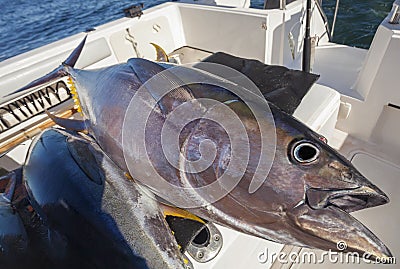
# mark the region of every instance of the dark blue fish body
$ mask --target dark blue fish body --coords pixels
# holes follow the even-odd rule
[[[23,171],[23,177],[33,208],[41,220],[42,230],[47,232],[40,235],[31,231],[29,235],[30,247],[25,255],[13,263],[16,269],[22,262],[34,264],[32,268],[81,268],[132,268],[137,269],[174,268],[186,268],[183,257],[167,224],[157,201],[147,192],[132,181],[127,179],[125,174],[100,149],[91,137],[56,129],[49,129],[37,137],[30,148]],[[46,252],[46,259],[40,260],[38,256],[40,251]]]

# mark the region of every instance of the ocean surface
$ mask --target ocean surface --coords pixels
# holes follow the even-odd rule
[[[6,59],[63,38],[86,30],[124,16],[122,9],[133,4],[141,2],[148,8],[167,1],[159,0],[144,0],[136,2],[131,0],[56,0],[0,0],[0,62]],[[393,0],[341,0],[333,41],[340,43],[363,48],[368,48],[372,40],[376,28],[391,8]],[[332,22],[336,0],[323,0],[323,7],[330,22]],[[262,8],[263,0],[252,0],[252,7]]]

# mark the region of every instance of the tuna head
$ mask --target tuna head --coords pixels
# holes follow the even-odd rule
[[[299,237],[304,244],[324,249],[343,250],[339,243],[344,241],[347,246],[347,251],[355,251],[361,253],[367,253],[372,256],[377,257],[392,256],[386,246],[366,227],[347,213],[354,211],[387,203],[389,199],[381,190],[367,179],[345,158],[336,151],[326,144],[325,138],[312,131],[291,117],[282,113],[274,113],[275,122],[277,129],[278,141],[275,161],[279,167],[286,167],[285,171],[281,170],[281,176],[289,177],[294,181],[298,180],[303,184],[302,197],[298,203],[288,208],[286,216],[290,225],[300,233]],[[271,176],[277,176],[276,180],[279,181],[279,171],[275,175],[273,170]],[[291,192],[289,185],[286,191]]]
[[[261,142],[259,130],[251,113],[246,112],[245,104],[237,101],[229,105],[239,116],[245,125],[250,142],[250,157],[246,171],[240,183],[228,194],[218,201],[204,208],[191,209],[193,213],[250,234],[277,242],[327,250],[338,250],[337,244],[344,241],[347,246],[346,251],[354,251],[362,254],[367,253],[372,257],[382,257],[391,256],[390,251],[371,231],[348,213],[352,211],[384,204],[389,201],[388,197],[378,188],[369,181],[347,160],[327,144],[324,138],[311,130],[291,116],[270,105],[276,127],[276,148],[273,163],[270,170],[261,186],[253,194],[248,191],[260,156]],[[200,151],[194,150],[205,140],[211,140],[221,148],[212,167],[202,173],[186,175],[193,186],[208,185],[226,171],[234,175],[238,171],[227,171],[226,164],[234,157],[230,151],[229,137],[213,122],[202,120],[188,139],[185,153],[188,160],[199,159]],[[273,128],[272,122],[257,122]]]

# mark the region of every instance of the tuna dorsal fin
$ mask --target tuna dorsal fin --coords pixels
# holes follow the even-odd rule
[[[155,48],[156,52],[156,61],[159,62],[169,62],[169,59],[167,54],[163,48],[158,45],[154,43],[149,43]]]
[[[22,92],[31,88],[48,83],[57,79],[65,76],[69,74],[68,73],[65,67],[67,66],[70,67],[74,67],[81,53],[86,41],[87,37],[86,35],[85,37],[81,42],[61,65],[49,73],[44,76],[37,79],[31,82],[27,85],[11,93],[6,95],[7,96]]]
[[[46,113],[53,122],[62,127],[69,130],[83,132],[87,132],[87,121],[83,120],[70,119],[58,117],[52,114],[46,110]]]

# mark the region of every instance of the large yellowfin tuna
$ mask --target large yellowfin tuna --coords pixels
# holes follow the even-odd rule
[[[390,201],[386,195],[357,171],[352,164],[324,142],[323,138],[292,117],[270,104],[270,109],[265,108],[265,114],[271,115],[260,122],[244,100],[217,85],[204,85],[200,82],[192,85],[181,85],[180,79],[175,80],[174,75],[164,76],[165,65],[134,57],[125,63],[97,70],[79,70],[72,67],[84,45],[84,40],[65,63],[54,72],[28,85],[25,89],[61,75],[68,75],[76,88],[75,98],[79,101],[83,117],[82,121],[63,119],[52,116],[55,122],[69,129],[79,131],[86,130],[96,141],[107,155],[122,169],[130,172],[132,176],[164,199],[172,203],[177,200],[169,199],[163,188],[166,182],[181,191],[179,197],[183,203],[195,205],[186,209],[203,218],[255,236],[281,243],[323,249],[335,249],[338,242],[346,241],[348,251],[368,253],[370,258],[391,256],[390,251],[370,230],[350,215],[352,211],[384,204]],[[197,113],[205,115],[210,111],[198,98],[214,98],[218,91],[217,100],[221,102],[234,114],[223,114],[223,118],[238,118],[242,123],[241,127],[228,134],[220,124],[207,118],[198,118],[182,128],[173,124],[168,128],[181,130],[177,143],[179,150],[175,154],[179,168],[169,160],[163,149],[162,137],[164,125],[181,106],[188,106]],[[240,181],[223,196],[208,204],[207,193],[198,189],[216,182],[223,173],[233,180],[240,174]],[[146,152],[142,152],[140,143],[135,144],[136,137],[129,137],[130,130],[126,130],[126,118],[140,117],[145,109],[150,109],[143,131]],[[243,139],[243,131],[248,139],[248,152],[243,155],[249,159],[242,174],[240,161],[236,167],[228,168],[234,157],[232,139]],[[213,159],[208,166],[197,172],[184,170],[209,152],[203,150],[209,143],[214,146]],[[150,98],[142,100],[140,107],[135,107],[136,114],[129,114],[131,101],[144,88]],[[273,130],[276,134],[276,145],[262,145],[261,129]],[[149,82],[157,74],[167,89],[172,86],[173,90],[165,94]],[[264,166],[270,166],[265,171],[265,179],[253,186],[253,175]],[[264,150],[272,149],[273,161],[271,165],[259,161]],[[154,181],[148,169],[148,160],[165,182]],[[125,148],[124,135],[131,143],[129,148]],[[225,184],[217,187],[218,191],[225,191]],[[131,129],[131,134],[138,134],[137,130]],[[129,169],[133,162],[134,169]],[[178,194],[171,191],[171,196]],[[183,206],[175,203],[177,207]]]

